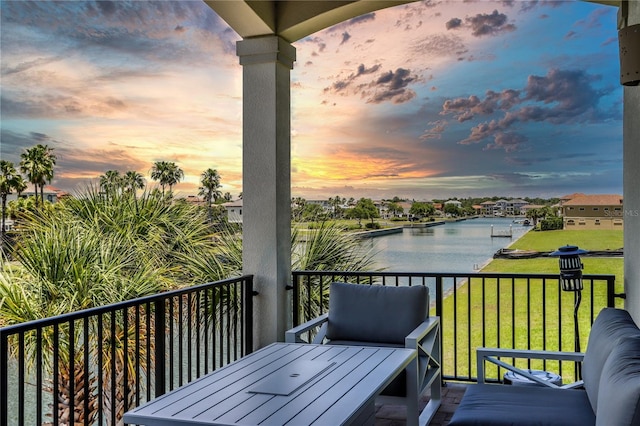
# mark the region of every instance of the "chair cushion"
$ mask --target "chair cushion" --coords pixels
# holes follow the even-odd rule
[[[448,426],[534,426],[547,425],[570,426],[586,426],[595,425],[596,421],[587,396],[583,390],[571,390],[526,386],[490,385],[470,385],[467,389]]]
[[[640,336],[640,332],[629,313],[624,310],[612,308],[604,308],[598,315],[592,326],[589,337],[588,343],[583,362],[582,375],[584,386],[593,410],[597,415],[599,388],[603,368],[606,361],[617,342],[621,337]]]
[[[329,312],[326,338],[333,340],[339,340],[387,343],[404,345],[405,337],[409,334],[428,317],[428,288],[424,286],[399,287],[359,284],[332,283],[330,287]]]
[[[604,365],[600,382],[597,412],[597,425],[640,425],[640,336],[619,339]]]

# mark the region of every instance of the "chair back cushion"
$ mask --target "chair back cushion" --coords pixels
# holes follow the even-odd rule
[[[330,291],[328,323],[326,337],[331,340],[341,340],[386,343],[404,345],[405,337],[409,334],[428,317],[429,296],[427,287],[421,285],[409,287],[399,287],[359,284],[331,283]]]
[[[594,412],[599,416],[598,410],[598,395],[602,392],[599,388],[602,373],[604,365],[612,351],[616,346],[619,339],[631,336],[640,336],[640,331],[627,311],[613,308],[605,308],[598,315],[592,326],[589,337],[588,343],[583,362],[582,375],[585,389],[589,398],[590,403]]]
[[[600,383],[596,421],[596,425],[629,425],[640,425],[640,336],[621,338],[611,352],[604,365]]]

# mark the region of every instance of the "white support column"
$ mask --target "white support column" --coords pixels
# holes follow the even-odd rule
[[[640,325],[640,168],[637,164],[640,160],[640,86],[624,87],[623,143],[624,169],[624,247],[624,285],[626,296],[625,307],[632,315],[636,323]],[[628,13],[627,26],[640,24],[640,2],[630,1],[628,5]]]
[[[289,43],[274,35],[241,40],[237,45],[237,54],[243,67],[243,274],[254,274],[254,289],[260,293],[254,300],[254,350],[277,341],[283,341],[288,310],[286,288],[290,281],[291,267],[290,114],[290,71],[295,60],[295,48]]]

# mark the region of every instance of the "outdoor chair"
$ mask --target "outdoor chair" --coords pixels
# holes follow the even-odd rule
[[[592,326],[587,347],[585,353],[550,351],[539,351],[490,348],[477,349],[478,373],[478,384],[468,387],[450,422],[449,426],[499,426],[514,425],[585,426],[640,426],[640,330],[626,310],[605,307],[599,314]],[[525,359],[568,360],[582,363],[582,380],[566,385],[558,385],[540,378],[499,359]],[[498,384],[488,384],[485,377],[484,362],[490,362],[535,382],[539,386],[509,386]]]
[[[386,404],[396,404],[400,402],[407,407],[408,415],[413,410],[417,411],[420,398],[426,389],[430,387],[430,400],[419,416],[419,425],[428,424],[440,405],[441,397],[441,374],[440,323],[438,317],[429,317],[429,292],[426,286],[399,287],[359,284],[331,283],[330,289],[328,313],[307,322],[286,332],[286,342],[360,346],[403,347],[417,350],[417,357],[401,375],[388,385],[376,402]]]

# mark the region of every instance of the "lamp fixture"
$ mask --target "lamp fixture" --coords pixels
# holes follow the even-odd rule
[[[578,317],[578,311],[581,301],[581,293],[583,289],[582,273],[583,265],[579,255],[589,252],[573,245],[566,245],[548,255],[554,257],[559,257],[560,279],[561,287],[563,291],[571,291],[575,293],[574,302],[574,334],[575,352],[580,352],[580,339]],[[576,364],[578,377],[581,377],[581,369],[579,364]]]

